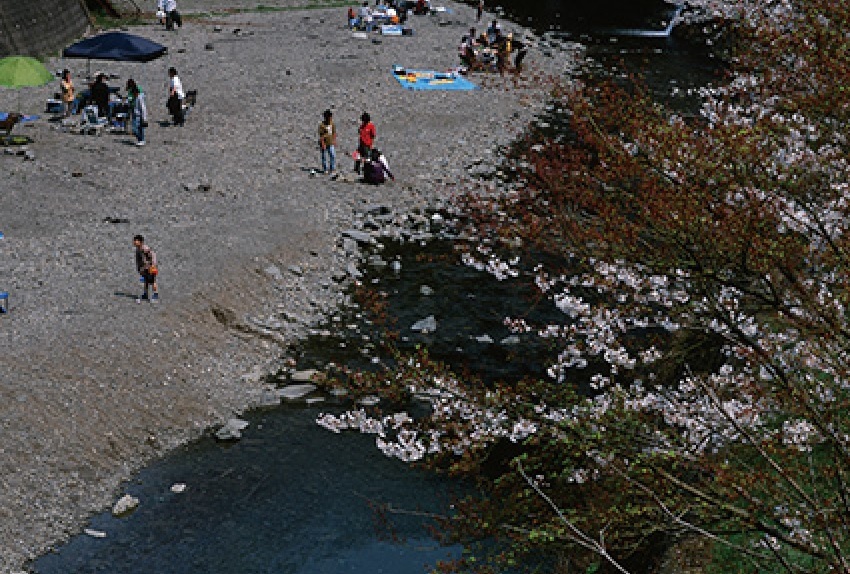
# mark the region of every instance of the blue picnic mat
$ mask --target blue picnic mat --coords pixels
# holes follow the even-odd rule
[[[422,70],[406,70],[401,74],[393,72],[393,77],[400,83],[403,88],[413,90],[474,90],[478,88],[475,84],[460,76],[441,72]]]
[[[20,122],[26,122],[38,120],[39,116],[35,115],[26,115],[21,118]],[[0,121],[4,121],[10,114],[6,112],[0,112]]]

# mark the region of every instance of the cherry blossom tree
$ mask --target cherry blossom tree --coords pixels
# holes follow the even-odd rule
[[[847,127],[850,108],[850,4],[820,0],[788,0],[737,4],[735,71],[721,88],[706,89],[699,119],[682,117],[653,102],[638,82],[581,82],[552,94],[563,130],[557,136],[533,131],[515,146],[508,164],[513,178],[501,189],[463,198],[464,232],[473,239],[462,260],[505,281],[529,281],[564,314],[561,323],[537,326],[519,317],[505,318],[512,330],[551,339],[559,350],[546,380],[494,385],[456,376],[423,353],[402,359],[396,371],[357,379],[363,392],[391,394],[399,402],[426,401],[431,414],[415,420],[402,411],[379,417],[365,411],[321,416],[319,423],[333,430],[352,428],[377,434],[376,444],[388,455],[480,478],[484,494],[461,502],[450,523],[458,535],[495,538],[511,543],[501,557],[508,565],[559,554],[576,567],[624,572],[647,567],[647,553],[695,536],[714,545],[714,559],[734,555],[738,572],[850,572],[850,332],[847,321],[850,239],[844,229],[850,217]]]

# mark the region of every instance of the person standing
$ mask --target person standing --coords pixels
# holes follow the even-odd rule
[[[158,6],[160,11],[165,13],[165,20],[166,30],[173,30],[175,26],[178,28],[182,27],[182,18],[177,9],[177,4],[176,0],[158,0]]]
[[[61,97],[63,104],[63,114],[67,117],[76,112],[75,107],[76,94],[70,71],[68,69],[64,69],[62,73],[60,85]]]
[[[360,27],[368,32],[372,31],[373,22],[372,13],[367,1],[364,1],[358,12]]]
[[[126,88],[128,93],[128,104],[132,112],[132,121],[133,131],[137,139],[136,146],[145,146],[145,129],[148,125],[147,118],[148,120],[147,110],[144,93],[140,89],[135,80],[131,78],[127,82]]]
[[[359,137],[357,153],[358,155],[355,164],[355,172],[359,174],[361,171],[361,162],[368,160],[371,156],[371,151],[377,136],[375,125],[371,122],[371,118],[369,113],[364,112],[361,117],[361,124],[359,130]]]
[[[178,75],[176,68],[170,67],[168,71],[169,81],[167,107],[172,117],[172,123],[176,126],[184,126],[183,102],[185,94],[182,83]]]
[[[323,114],[323,120],[318,127],[319,145],[321,150],[322,172],[331,174],[335,171],[336,153],[335,155],[336,135],[336,129],[333,120],[333,115],[330,109],[326,109]]]
[[[479,0],[477,7],[477,18],[476,20],[479,24],[481,20],[483,15],[484,5],[484,0]]]
[[[155,252],[145,243],[143,235],[135,235],[133,239],[133,244],[135,248],[135,260],[137,270],[144,282],[144,291],[136,301],[138,303],[149,300],[149,288],[153,288],[152,301],[156,303],[159,299],[157,283],[158,270],[157,263],[157,258]]]
[[[105,81],[105,74],[101,73],[98,73],[94,84],[92,84],[90,91],[91,99],[98,108],[98,115],[102,117],[109,117],[109,88]]]

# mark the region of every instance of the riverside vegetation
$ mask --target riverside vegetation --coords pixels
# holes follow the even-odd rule
[[[563,311],[563,321],[537,325],[521,316],[504,319],[515,332],[549,339],[559,350],[546,379],[489,385],[454,373],[422,352],[397,356],[393,370],[348,376],[348,384],[362,392],[390,398],[399,410],[325,415],[318,421],[331,429],[352,428],[377,434],[376,444],[385,454],[477,480],[482,494],[459,502],[457,515],[443,520],[457,540],[496,539],[509,547],[484,566],[472,556],[444,569],[489,572],[495,567],[532,568],[542,556],[557,562],[560,572],[654,571],[661,567],[658,549],[702,540],[706,549],[701,570],[711,572],[850,572],[850,416],[850,362],[847,314],[850,301],[848,140],[850,57],[850,6],[818,0],[790,0],[778,2],[699,3],[735,17],[724,24],[737,39],[724,87],[704,90],[700,117],[689,119],[654,102],[638,82],[585,81],[555,93],[555,110],[565,129],[558,135],[534,131],[516,145],[507,163],[514,181],[461,198],[463,217],[454,218],[458,231],[469,238],[462,260],[503,280],[525,282]],[[402,407],[410,401],[426,401],[431,413],[413,419]]]

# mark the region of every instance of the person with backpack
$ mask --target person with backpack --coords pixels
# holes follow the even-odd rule
[[[133,239],[133,244],[135,248],[135,256],[136,268],[144,283],[144,292],[136,299],[137,303],[149,300],[149,288],[152,288],[153,293],[151,301],[156,303],[159,299],[157,283],[158,270],[156,253],[144,242],[144,237],[141,235],[135,235]]]

